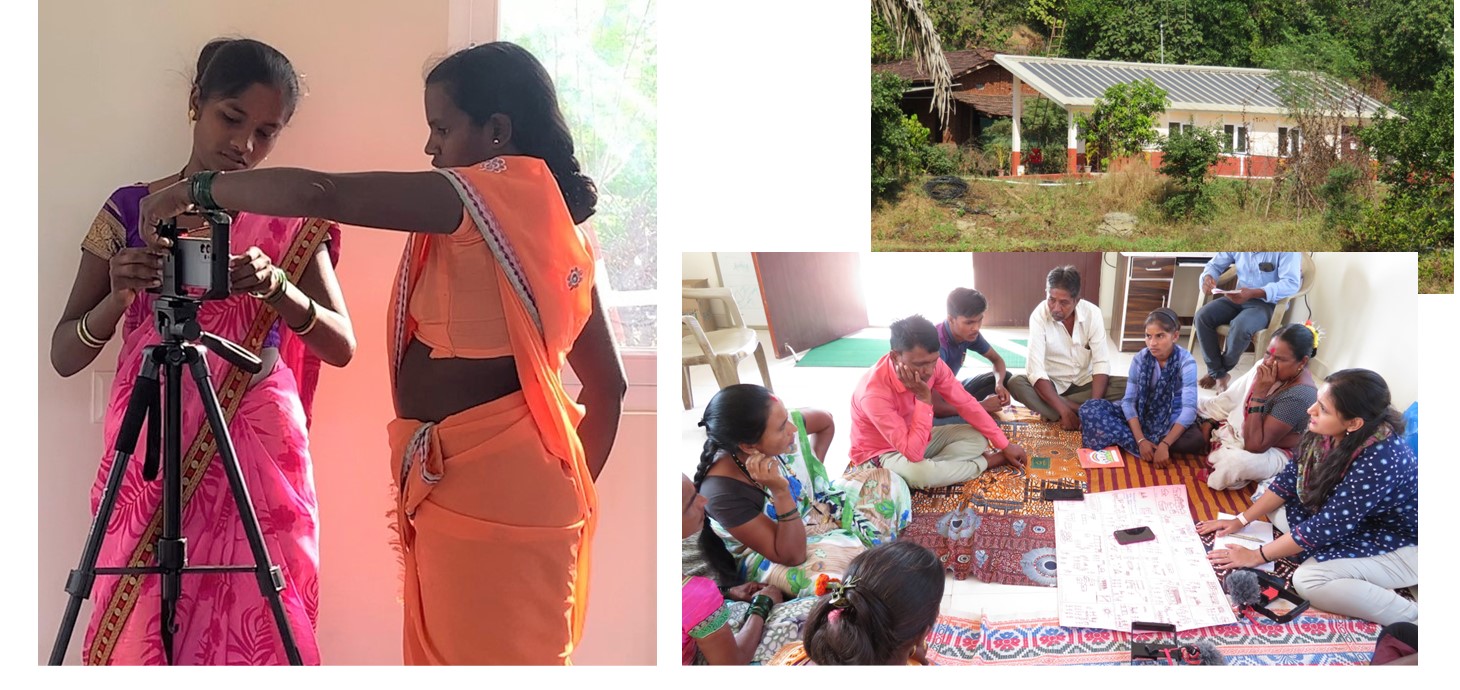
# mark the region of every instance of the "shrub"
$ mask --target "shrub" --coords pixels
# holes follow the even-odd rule
[[[1382,203],[1369,208],[1361,223],[1343,236],[1344,251],[1410,251],[1425,252],[1436,248],[1453,246],[1454,236],[1453,223],[1453,193],[1444,187],[1436,187],[1412,189],[1405,192],[1391,190]]]
[[[1210,167],[1218,161],[1222,151],[1222,141],[1215,131],[1192,127],[1163,139],[1160,146],[1163,156],[1159,171],[1172,179],[1171,191],[1163,202],[1163,208],[1170,217],[1203,220],[1210,218],[1214,210],[1208,183]]]
[[[1078,130],[1086,140],[1088,160],[1101,162],[1101,169],[1105,169],[1107,160],[1139,154],[1147,143],[1154,141],[1157,136],[1156,128],[1159,116],[1166,111],[1168,104],[1167,93],[1148,78],[1136,82],[1115,84],[1106,89],[1102,96],[1096,99],[1091,113],[1076,115]]]
[[[1319,195],[1327,205],[1324,217],[1324,226],[1342,231],[1350,231],[1358,225],[1362,217],[1365,206],[1365,197],[1362,193],[1367,178],[1363,170],[1349,163],[1340,163],[1329,170],[1326,180],[1319,188]]]

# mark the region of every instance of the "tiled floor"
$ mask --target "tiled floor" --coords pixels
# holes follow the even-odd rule
[[[791,358],[770,361],[771,384],[777,395],[793,407],[812,407],[829,411],[839,427],[824,462],[831,476],[838,476],[847,465],[850,443],[847,428],[851,395],[865,369],[797,367]],[[943,610],[969,616],[985,615],[995,619],[1057,615],[1056,588],[1017,586],[985,583],[972,579],[957,582],[950,576],[945,587]],[[696,366],[690,370],[695,408],[682,412],[681,423],[683,457],[680,462],[682,472],[693,475],[706,439],[698,426],[705,405],[718,389],[708,366]],[[983,330],[985,337],[1001,347],[1023,353],[1024,347],[1011,341],[1028,337],[1025,329],[995,328]],[[753,358],[746,358],[739,367],[740,382],[763,383]],[[1110,350],[1113,354],[1112,371],[1120,376],[1126,373],[1134,353],[1119,353],[1112,342]],[[971,354],[958,378],[965,379],[989,370],[985,361]],[[888,337],[887,328],[873,328],[854,335],[858,337]],[[1253,355],[1246,353],[1237,367],[1236,375],[1243,373],[1254,363]],[[761,331],[767,352],[772,351],[766,333]],[[1198,353],[1196,358],[1203,373],[1205,368]],[[1208,391],[1201,391],[1204,397],[1212,394]],[[1022,373],[1022,369],[1012,369],[1014,373]]]

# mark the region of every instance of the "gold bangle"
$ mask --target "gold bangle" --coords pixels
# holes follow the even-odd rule
[[[89,310],[78,319],[76,328],[78,337],[85,346],[92,349],[102,349],[108,341],[99,339],[92,335],[86,325],[86,319],[91,312]]]

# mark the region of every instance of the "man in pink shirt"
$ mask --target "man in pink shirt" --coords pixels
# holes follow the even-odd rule
[[[853,466],[871,462],[903,477],[911,488],[929,488],[958,484],[975,478],[988,469],[1006,464],[1022,468],[1027,455],[1019,445],[1010,443],[986,410],[967,392],[939,356],[939,337],[933,324],[921,316],[913,316],[892,323],[891,350],[861,380],[852,399],[851,459]],[[967,423],[933,427],[932,391],[937,391]]]

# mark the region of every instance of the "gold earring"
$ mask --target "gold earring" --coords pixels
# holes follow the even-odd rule
[[[196,121],[197,117],[197,113],[196,109],[190,108],[188,112],[188,117],[189,121]]]

